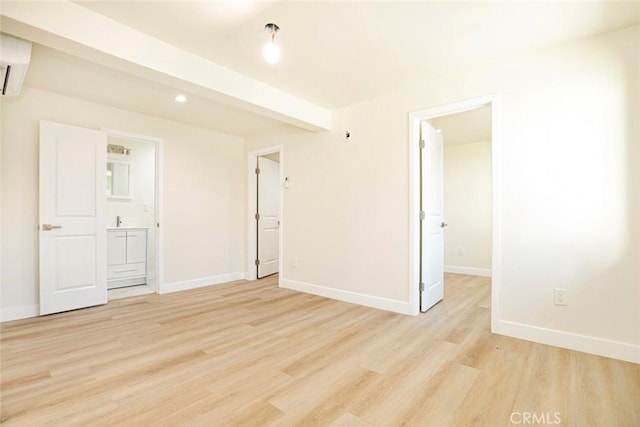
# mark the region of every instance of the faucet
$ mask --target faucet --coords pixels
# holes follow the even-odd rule
[[[122,217],[118,216],[116,218],[116,227],[119,228],[121,226],[122,222],[121,218]]]

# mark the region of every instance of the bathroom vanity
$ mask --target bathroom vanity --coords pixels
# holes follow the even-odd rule
[[[112,228],[107,230],[107,283],[109,289],[146,284],[147,264],[147,228],[128,228]]]

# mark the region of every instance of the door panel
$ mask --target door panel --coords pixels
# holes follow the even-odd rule
[[[421,122],[421,134],[424,141],[424,146],[421,150],[421,209],[424,214],[424,219],[421,223],[421,283],[425,284],[421,294],[421,311],[426,311],[442,299],[444,295],[444,289],[443,254],[444,250],[443,227],[443,138],[441,133],[437,131],[426,122]]]
[[[133,277],[138,277],[146,275],[146,263],[137,263],[135,264],[128,264],[120,265],[108,266],[108,277],[111,279],[127,279]]]
[[[107,233],[107,265],[119,265],[126,264],[126,241],[127,235],[126,231],[112,231]]]
[[[40,314],[47,314],[107,303],[106,270],[106,135],[102,132],[50,122],[40,121],[40,168],[39,187],[40,223],[39,242],[40,264]]]
[[[90,286],[96,282],[95,271],[97,246],[95,236],[79,236],[77,237],[62,237],[55,240],[56,248],[55,253],[57,254],[56,258],[55,271],[57,275],[56,280],[58,290],[68,290],[82,288]]]
[[[95,159],[97,146],[87,142],[81,137],[74,135],[59,135],[57,140],[55,153],[58,167],[56,171],[57,180],[56,214],[60,217],[95,217],[96,202],[95,185],[95,165],[93,161],[85,164],[81,159]]]
[[[146,262],[146,232],[142,231],[128,231],[126,240],[127,244],[127,252],[126,261],[128,264],[133,263],[142,263]]]
[[[280,194],[280,164],[267,158],[258,157],[258,166],[260,170],[258,177],[258,212],[259,216],[258,225],[258,258],[260,262],[258,266],[258,279],[278,272],[279,266],[279,246]]]

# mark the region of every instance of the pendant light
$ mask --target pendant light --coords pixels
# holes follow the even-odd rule
[[[263,55],[266,61],[270,64],[274,64],[278,62],[280,58],[281,54],[279,46],[275,42],[275,38],[276,34],[279,30],[279,26],[273,23],[269,23],[265,25],[265,29],[270,35],[270,39],[265,45],[263,49]]]

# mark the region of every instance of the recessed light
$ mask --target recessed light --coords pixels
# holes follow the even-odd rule
[[[179,95],[176,95],[174,99],[175,99],[176,102],[182,103],[186,102],[187,99],[185,95],[181,94],[177,94]]]

